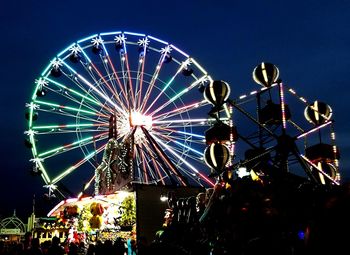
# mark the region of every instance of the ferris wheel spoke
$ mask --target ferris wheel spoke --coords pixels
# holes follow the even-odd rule
[[[144,112],[144,114],[147,114],[148,112],[152,107],[158,100],[168,88],[170,86],[177,76],[183,70],[186,65],[186,61],[181,64],[181,65],[177,70],[176,72],[171,78],[168,82],[163,88],[157,96],[148,107]]]
[[[140,111],[143,111],[145,107],[154,86],[164,62],[165,57],[167,53],[168,52],[170,52],[170,46],[168,46],[168,51],[164,51],[159,60],[154,71],[152,76],[151,81],[145,93],[143,103],[139,106]]]
[[[74,97],[70,96],[69,94],[65,93],[62,94],[62,91],[57,91],[51,88],[48,88],[50,91],[67,99],[71,102],[72,102],[76,103],[79,108],[84,108],[87,110],[89,110],[102,113],[102,114],[109,115],[110,113],[111,112],[106,112],[102,105],[100,109],[96,109],[96,107],[88,103],[90,102],[86,101],[83,101],[79,100]]]
[[[91,115],[102,117],[109,118],[109,116],[104,115],[98,112],[91,111],[89,110],[81,109],[69,106],[61,105],[53,103],[40,100],[35,100],[33,101],[39,105],[49,106],[55,108],[53,109],[62,110],[67,110],[71,112],[76,112]]]
[[[101,90],[98,91],[105,95],[105,97],[108,97],[108,93],[105,89],[102,82],[101,82],[95,77],[95,73],[93,71],[94,69],[91,63],[91,61],[85,53],[83,50],[82,52],[87,59],[87,62],[80,61],[81,64],[84,69],[84,73],[77,71],[73,68],[67,63],[61,59],[61,63],[70,71],[70,75],[65,72],[63,72],[66,77],[69,78],[75,77],[73,78],[79,81],[77,78],[81,77],[80,81],[81,80],[87,85],[85,81],[89,82],[88,81],[88,79],[89,78],[93,80],[93,84]],[[85,77],[86,75],[88,73],[88,78]]]
[[[113,72],[113,76],[110,76],[110,79],[111,81],[116,80],[122,94],[123,94],[123,97],[126,101],[127,97],[126,90],[124,88],[121,82],[117,72],[115,66],[112,61],[107,49],[103,41],[102,45],[104,49],[108,62],[109,66],[111,67]],[[124,102],[126,103],[120,103],[123,105],[126,104],[128,107],[128,101]],[[121,102],[120,95],[120,94],[118,94],[119,99]],[[115,79],[112,78],[116,77],[115,78]]]
[[[101,97],[112,106],[121,113],[124,114],[126,114],[125,110],[123,109],[110,99],[109,96],[102,92],[101,90],[97,89],[97,86],[96,86],[91,83],[85,78],[80,74],[78,73],[66,63],[64,62],[62,63],[80,80],[86,85],[89,87]]]
[[[87,60],[88,62],[88,66],[87,68],[85,64],[84,67],[86,70],[88,72],[95,82],[97,84],[99,83],[93,74],[92,71],[96,72],[96,73],[103,82],[101,83],[106,86],[111,93],[112,96],[109,97],[113,98],[113,96],[117,99],[122,106],[123,104],[118,95],[118,93],[115,89],[115,87],[110,84],[105,78],[99,70],[98,68],[91,60],[85,52],[83,48],[79,46],[79,47],[81,50],[81,51]],[[102,45],[105,50],[106,50],[105,45],[104,47],[103,41],[101,37],[99,37]],[[107,71],[107,75],[110,76],[110,74],[106,68],[105,70]],[[101,57],[102,63],[105,63],[105,59],[102,59]],[[109,52],[105,51],[106,54],[109,54],[107,53]],[[109,93],[105,92],[106,95],[109,95],[107,94]]]
[[[128,55],[127,50],[126,43],[127,42],[123,41],[123,51],[120,51],[120,55],[122,70],[123,77],[124,83],[124,87],[127,92],[126,95],[127,95],[126,100],[129,104],[128,105],[129,109],[130,107],[134,107],[134,101],[135,99],[130,70]],[[129,94],[130,92],[130,96]]]
[[[149,164],[149,160],[147,159],[145,154],[143,151],[139,150],[136,152],[139,154],[138,166],[141,165],[143,166],[138,168],[140,174],[142,170],[142,174],[138,175],[140,176],[140,181],[144,183],[151,183],[150,179],[151,180],[154,180],[156,183],[156,179],[153,173],[152,168]],[[138,149],[140,149],[139,147]]]
[[[98,123],[107,123],[108,121],[107,115],[105,119],[101,119],[97,118],[97,119],[88,117],[83,115],[77,115],[62,111],[63,110],[59,109],[58,110],[53,108],[49,109],[45,109],[41,108],[37,110],[40,112],[45,112],[49,113],[53,115],[54,114],[71,118],[76,120],[78,116],[79,118],[79,120],[84,120],[89,122]],[[31,126],[33,126],[32,124]]]
[[[160,125],[156,127],[163,128],[176,128],[192,126],[209,126],[209,123],[211,123],[215,122],[215,119],[207,118],[199,118],[197,119],[181,119],[161,120],[154,120],[153,123],[158,125]],[[221,121],[228,121],[229,119],[225,117],[224,118],[220,118]]]
[[[34,125],[32,129],[34,130],[51,129],[62,129],[60,130],[75,128],[80,130],[85,128],[96,127],[106,126],[110,125],[107,123],[99,124],[101,123],[95,124],[97,123],[80,123],[78,124],[69,124],[51,125],[35,126]]]
[[[201,181],[201,180],[198,176],[197,174],[189,172],[188,170],[180,165],[181,166],[178,166],[180,171],[183,173],[196,183],[197,183],[201,186],[203,187],[204,186]]]
[[[169,111],[162,113],[159,115],[153,116],[153,119],[162,120],[179,115],[180,115],[183,113],[191,111],[203,106],[207,105],[209,104],[205,101],[207,100],[202,100],[202,101],[189,104],[182,107],[175,108]]]
[[[145,43],[143,47],[143,54],[140,53],[139,56],[139,62],[138,67],[137,78],[135,88],[135,108],[138,109],[141,103],[142,93],[144,74],[145,65],[146,61],[147,49],[147,44]]]
[[[183,163],[188,167],[196,174],[197,174],[204,180],[209,184],[213,186],[214,186],[214,183],[212,181],[202,174],[201,174],[199,170],[198,170],[193,166],[185,159],[180,155],[173,150],[172,148],[156,137],[153,138],[167,150]]]
[[[78,199],[81,198],[81,197],[86,190],[90,187],[92,183],[95,179],[96,175],[95,177],[95,174],[93,174],[89,181],[84,185],[83,190],[79,193],[77,197]]]
[[[164,170],[163,173],[164,173],[162,176],[161,171],[161,167],[157,161],[155,159],[156,156],[151,149],[147,144],[140,145],[146,148],[142,150],[142,154],[145,159],[149,159],[147,160],[146,160],[148,167],[157,173],[158,179],[156,177],[156,182],[158,182],[158,180],[161,180],[162,184],[165,185],[165,181],[164,180],[167,176],[166,172]]]
[[[198,86],[198,84],[203,83],[208,77],[206,74],[199,79],[195,81],[187,87],[178,93],[173,97],[169,99],[166,103],[161,105],[160,107],[156,109],[151,113],[149,114],[152,116],[157,113],[161,110],[163,109],[174,102],[175,101],[180,98],[185,94],[192,90],[194,88]]]
[[[86,89],[79,79],[78,80],[77,76],[71,77],[70,75],[69,79],[79,88],[86,94],[84,95],[89,95],[89,97],[91,97],[96,101],[97,101],[99,106],[101,106],[104,110],[105,111],[109,112],[113,111],[111,107],[108,105],[106,105],[106,103],[105,99],[100,97],[100,95],[96,94],[94,90],[92,90],[89,86],[89,90],[86,90]],[[100,100],[103,99],[104,99],[104,100]],[[82,103],[84,102],[83,100]]]
[[[88,91],[84,91],[85,93],[85,95],[73,89],[69,88],[69,87],[51,79],[47,77],[44,78],[44,79],[49,82],[64,90],[66,92],[70,92],[70,93],[75,95],[82,99],[86,100],[96,105],[102,106],[102,103],[93,98],[89,96],[86,96],[87,92]]]
[[[107,138],[108,132],[106,132],[93,136],[87,137],[65,145],[56,147],[57,148],[50,149],[46,151],[42,152],[38,154],[38,157],[44,160],[50,158],[59,154],[67,152],[76,149],[80,148],[81,146],[85,146],[95,142],[103,140]]]
[[[93,157],[103,151],[105,147],[105,145],[103,145],[97,149],[86,156],[81,160],[72,166],[63,171],[63,172],[52,180],[52,183],[55,184],[60,181],[68,175],[87,162]]]
[[[190,154],[187,154],[187,157],[191,157],[192,159],[201,160],[203,159],[203,151],[199,151],[195,149],[188,145],[188,141],[191,139],[190,137],[184,138],[169,136],[163,134],[159,134],[158,137],[161,138],[161,136],[163,141],[169,141],[165,144],[168,144],[170,147],[170,143],[174,144],[174,146],[171,146],[173,149],[181,154],[185,152],[190,151],[195,154],[199,156],[198,157]]]

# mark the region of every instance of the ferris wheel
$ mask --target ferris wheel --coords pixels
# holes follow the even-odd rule
[[[230,85],[223,81],[215,81],[205,88],[204,94],[207,101],[211,103],[212,109],[208,115],[218,120],[206,132],[206,141],[208,146],[205,151],[205,158],[207,165],[213,169],[217,176],[223,177],[226,181],[232,177],[234,172],[239,177],[249,176],[264,183],[269,183],[273,180],[293,179],[300,183],[302,179],[306,179],[313,184],[327,186],[340,185],[341,176],[339,169],[339,162],[340,154],[336,143],[332,108],[327,104],[318,100],[311,102],[299,94],[295,89],[288,86],[280,79],[279,70],[274,64],[262,62],[253,70],[253,80],[262,87],[239,96],[234,99],[230,98]],[[224,108],[230,108],[230,123],[222,122],[220,115]]]
[[[112,178],[113,170],[112,163],[120,170],[127,171],[128,181],[151,184],[193,185],[210,186],[215,183],[209,178],[203,158],[205,143],[204,131],[211,125],[214,118],[207,118],[207,102],[198,91],[207,86],[213,80],[205,69],[192,57],[174,45],[152,36],[138,33],[119,31],[95,34],[79,40],[71,44],[56,55],[38,77],[35,81],[33,93],[30,102],[26,104],[26,117],[28,121],[28,129],[26,133],[26,144],[32,151],[33,172],[41,176],[50,193],[57,193],[64,197],[88,191],[99,178]],[[95,169],[105,171],[104,176]]]

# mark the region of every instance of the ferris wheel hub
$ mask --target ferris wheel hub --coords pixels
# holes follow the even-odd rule
[[[152,126],[152,116],[143,115],[142,113],[136,111],[132,111],[130,114],[130,127],[144,126],[148,131]]]

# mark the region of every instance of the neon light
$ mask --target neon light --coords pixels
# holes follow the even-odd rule
[[[65,90],[69,90],[68,91],[73,93],[97,105],[101,106],[102,104],[99,102],[78,92],[72,89],[68,88],[68,87],[53,80],[49,78],[45,78],[45,80],[47,80],[52,83],[53,83],[58,86],[65,89]]]
[[[94,34],[94,35],[89,36],[77,41],[77,43],[79,43],[83,42],[87,40],[89,40],[97,36],[98,36],[98,34]]]
[[[184,67],[184,62],[179,68],[175,74],[165,86],[155,99],[153,101],[151,104],[144,113],[145,114],[147,114],[150,109],[159,98],[170,85],[174,80],[176,77],[181,71]]]
[[[175,115],[180,114],[185,111],[191,108],[193,108],[194,109],[199,107],[200,106],[207,105],[208,103],[204,98],[202,101],[193,103],[194,104],[187,105],[173,110],[168,112],[163,113],[157,116],[152,117],[155,119],[160,119],[158,118],[163,117],[167,118]],[[176,114],[171,114],[174,113]]]
[[[190,85],[175,96],[171,98],[168,102],[162,105],[157,109],[154,111],[153,111],[151,115],[153,115],[163,109],[170,104],[183,95],[192,89],[196,86],[206,78],[206,76],[204,76],[194,82]]]
[[[115,107],[115,109],[119,110],[121,113],[126,114],[126,112],[113,102],[110,98],[106,96],[100,91],[92,84],[89,82],[83,77],[79,74],[77,72],[77,75],[84,83],[90,87],[103,98],[113,106]]]
[[[91,123],[87,124],[75,124],[59,125],[55,125],[39,126],[33,126],[33,129],[39,130],[40,129],[46,129],[63,128],[70,128],[83,127],[100,126],[104,126],[102,125],[108,126],[108,123],[102,124],[96,124]]]
[[[118,32],[110,32],[100,33],[101,36],[105,36],[119,34],[123,33],[120,31],[116,31]]]
[[[210,157],[212,162],[215,168],[216,166],[217,168],[217,164],[214,151],[215,143],[211,144],[209,149],[210,151]]]
[[[167,45],[168,45],[168,42],[166,42],[157,38],[156,38],[152,36],[148,36],[148,38],[152,39],[159,42],[164,44]]]
[[[153,122],[154,124],[158,124],[167,123],[165,124],[172,123],[188,123],[205,122],[209,120],[207,118],[203,118],[201,119],[193,119],[181,120],[183,119],[179,120],[154,120]]]
[[[74,43],[73,43],[67,47],[59,53],[58,52],[57,57],[59,57],[64,53],[74,46],[76,44]]]
[[[53,213],[61,206],[66,202],[62,200],[63,201],[60,201],[47,215],[49,218],[52,214]]]
[[[297,135],[297,139],[301,138],[310,134],[311,133],[312,133],[326,126],[327,126],[333,122],[329,121],[327,122],[325,122],[325,123],[310,130],[298,136]]]
[[[187,149],[188,149],[201,156],[203,156],[203,152],[201,152],[192,148],[192,147],[187,146],[184,144],[177,141],[172,141],[175,143]]]
[[[161,144],[181,161],[191,169],[197,174],[201,176],[206,182],[213,186],[214,186],[214,183],[206,177],[203,175],[194,167],[181,156],[178,154],[167,145],[165,144],[160,140],[155,137],[154,138],[155,140]]]
[[[261,65],[262,69],[262,72],[264,79],[265,82],[268,83],[267,71],[266,70],[264,62],[263,61]]]
[[[286,129],[286,121],[285,104],[284,93],[283,89],[283,85],[284,84],[280,83],[280,98],[281,104],[282,120],[283,128]]]
[[[207,73],[205,69],[200,65],[198,64],[199,63],[194,60],[196,59],[190,58],[193,64],[195,64],[200,71],[206,75],[207,75]]]
[[[326,184],[325,181],[323,174],[319,173],[318,173],[322,184],[325,185]],[[322,167],[321,161],[320,163],[319,161],[317,165],[319,169],[323,170]]]
[[[54,179],[53,179],[52,183],[55,184],[61,180],[66,176],[72,172],[86,162],[98,153],[102,151],[105,147],[105,145],[103,145],[95,151],[89,154],[83,159],[79,161],[79,162],[72,166],[67,169],[62,173]]]
[[[78,43],[77,45],[81,50],[81,51],[86,59],[87,59],[87,60],[90,64],[92,61],[91,60],[80,45]],[[74,70],[73,72],[75,72]]]
[[[46,156],[46,155],[57,152],[61,150],[64,150],[75,145],[82,143],[86,141],[92,140],[94,137],[92,136],[90,137],[88,137],[84,139],[73,142],[73,143],[58,147],[42,153],[37,156],[41,157]]]
[[[179,49],[175,46],[172,44],[170,46],[177,51],[183,55],[187,58],[189,58],[189,55],[184,52],[183,51]]]
[[[104,116],[104,115],[97,114],[96,112],[88,111],[89,110],[84,110],[72,107],[60,105],[52,103],[42,101],[38,100],[35,100],[35,102],[41,104],[51,106],[58,108],[66,109],[69,110],[77,112],[81,112],[93,115]]]
[[[50,62],[50,64],[48,64],[42,73],[41,76],[45,76],[45,75],[51,67],[51,65],[52,67],[51,62],[55,60],[57,58],[53,58]]]
[[[132,35],[136,36],[145,37],[146,35],[145,34],[130,32],[126,32],[125,30],[124,34]]]
[[[305,156],[301,154],[299,155],[308,163],[317,170],[325,176],[331,181],[335,184],[338,185],[340,185],[340,183],[332,179],[332,177],[330,176],[317,166],[312,162]]]
[[[205,136],[191,133],[181,131],[177,131],[177,133],[188,135],[195,137],[197,137],[203,139],[205,138]]]

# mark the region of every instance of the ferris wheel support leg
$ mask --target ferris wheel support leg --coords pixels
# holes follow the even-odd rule
[[[184,185],[184,186],[188,186],[188,182],[184,176],[177,170],[176,166],[174,166],[172,162],[167,156],[157,143],[151,136],[148,132],[144,127],[141,127],[144,133],[149,141],[151,145],[160,157],[159,158],[162,163],[164,167],[164,169],[168,175],[171,181],[172,185],[176,185],[176,183],[172,177],[167,167],[167,163],[175,173],[177,177]],[[166,162],[162,159],[165,158],[167,162]]]

